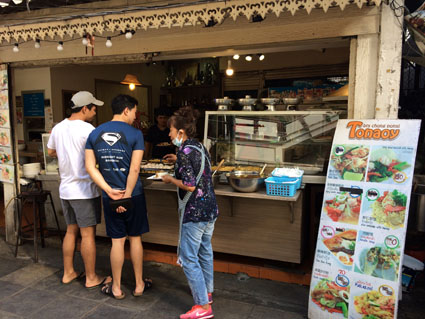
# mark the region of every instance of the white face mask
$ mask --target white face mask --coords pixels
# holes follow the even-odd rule
[[[176,146],[179,147],[182,145],[183,139],[183,135],[179,140],[178,138],[178,134],[177,137],[173,139],[172,143]],[[179,134],[181,131],[178,132],[178,133]]]

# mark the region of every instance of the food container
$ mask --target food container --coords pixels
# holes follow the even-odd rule
[[[34,178],[40,173],[41,169],[41,164],[39,163],[31,163],[27,164],[24,164],[23,167],[23,176],[27,178]]]
[[[255,171],[232,171],[234,172],[227,173],[226,176],[230,185],[231,185],[234,190],[241,192],[255,192],[264,184],[265,176],[263,175],[259,175],[259,173]]]

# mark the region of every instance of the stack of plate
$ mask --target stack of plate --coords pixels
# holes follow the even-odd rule
[[[34,178],[40,173],[41,169],[41,164],[39,163],[30,163],[28,164],[24,164],[23,167],[23,173],[24,177],[30,178]]]

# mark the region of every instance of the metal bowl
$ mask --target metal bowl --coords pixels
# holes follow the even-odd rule
[[[301,99],[297,97],[298,98],[283,98],[282,101],[285,105],[296,105],[300,103],[301,101]]]
[[[225,98],[216,98],[218,99],[214,99],[214,101],[216,104],[217,105],[230,105],[234,101],[233,99]]]
[[[233,189],[240,192],[244,192],[248,193],[251,192],[255,192],[264,184],[265,176],[263,175],[259,175],[259,173],[255,171],[232,171],[234,172],[227,173],[226,176],[230,185],[231,185]]]
[[[243,106],[250,106],[255,104],[257,100],[258,99],[252,98],[240,98],[242,99],[238,99],[238,103]]]
[[[270,105],[275,105],[280,103],[280,99],[276,98],[262,98],[261,101],[263,104]]]

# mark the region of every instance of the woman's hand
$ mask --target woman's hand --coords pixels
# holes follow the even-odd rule
[[[175,164],[174,163],[176,162],[177,158],[178,157],[174,154],[166,154],[163,158],[163,160],[167,161],[167,162]]]
[[[167,184],[171,183],[173,178],[171,175],[165,175],[163,176],[162,177],[162,181]]]

